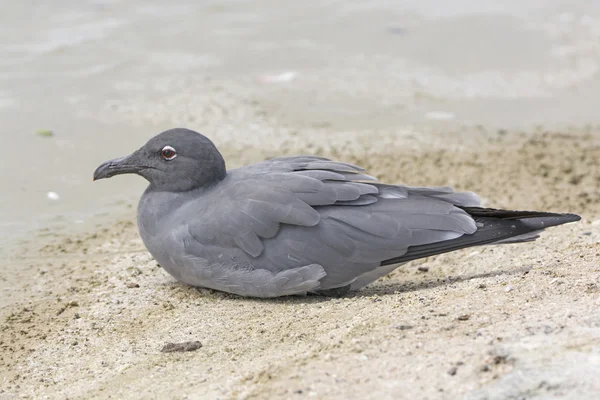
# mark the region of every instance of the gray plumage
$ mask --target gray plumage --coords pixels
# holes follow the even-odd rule
[[[447,187],[429,188],[382,184],[358,166],[314,156],[282,157],[227,171],[222,156],[208,138],[188,129],[174,129],[159,134],[132,155],[103,163],[94,173],[95,180],[123,173],[136,173],[146,178],[150,183],[140,200],[138,211],[138,228],[145,245],[161,266],[178,280],[190,285],[210,288],[245,296],[272,297],[312,292],[317,293],[344,292],[348,289],[357,289],[388,273],[402,263],[415,259],[475,245],[532,240],[536,232],[546,227],[579,220],[576,215],[482,209],[477,195],[469,192],[458,193]]]

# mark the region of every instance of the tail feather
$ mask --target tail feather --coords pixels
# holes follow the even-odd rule
[[[410,247],[404,255],[383,261],[381,266],[406,262],[420,258],[431,256],[469,247],[491,244],[515,243],[531,241],[537,238],[540,231],[546,228],[580,220],[580,216],[573,214],[502,210],[476,207],[460,207],[474,218],[478,227],[475,233],[468,235],[464,235],[456,239],[423,245]]]

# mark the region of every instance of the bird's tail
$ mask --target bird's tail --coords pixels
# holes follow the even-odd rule
[[[502,210],[497,209],[474,207],[460,207],[473,217],[478,227],[477,231],[471,235],[467,234],[455,239],[429,244],[410,247],[404,255],[383,261],[381,266],[405,262],[421,258],[469,247],[483,245],[525,242],[535,240],[539,232],[546,228],[580,220],[580,216],[573,214]]]

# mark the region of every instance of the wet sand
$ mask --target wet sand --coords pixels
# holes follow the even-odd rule
[[[583,221],[547,230],[536,243],[475,248],[412,262],[367,288],[344,298],[298,297],[270,300],[244,299],[214,291],[194,289],[177,283],[150,258],[137,234],[132,207],[116,222],[89,234],[46,236],[42,233],[12,260],[10,274],[3,272],[1,280],[10,282],[11,305],[2,310],[0,330],[2,395],[30,398],[243,398],[476,398],[594,398],[600,389],[596,378],[600,372],[600,200],[599,140],[596,132],[540,132],[528,135],[512,132],[448,132],[455,149],[436,144],[405,146],[410,139],[391,141],[385,151],[369,149],[368,142],[384,137],[363,137],[362,151],[317,149],[317,153],[360,163],[384,181],[414,184],[453,184],[456,188],[477,190],[489,206],[579,212]],[[162,353],[165,344],[200,340],[202,347],[192,352]],[[284,153],[315,151],[291,146]],[[257,152],[248,157],[255,161],[270,155]],[[224,151],[231,158],[237,151]]]

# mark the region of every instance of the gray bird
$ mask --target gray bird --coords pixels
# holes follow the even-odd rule
[[[141,175],[150,182],[140,200],[137,215],[139,232],[147,249],[163,268],[181,282],[244,296],[269,297],[311,293],[326,295],[339,295],[363,287],[408,261],[478,245],[532,241],[543,228],[580,220],[578,215],[481,208],[478,196],[470,192],[455,192],[449,187],[412,187],[380,183],[357,166],[314,156],[281,157],[228,171],[222,156],[213,143],[203,135],[188,129],[172,129],[157,135],[131,155],[105,162],[94,171],[94,180],[130,173]]]

